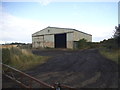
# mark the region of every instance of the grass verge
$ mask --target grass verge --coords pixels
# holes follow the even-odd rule
[[[16,48],[18,47],[13,47],[11,48],[3,48],[2,51],[2,63],[9,65],[17,69],[22,70],[26,70],[31,68],[37,65],[44,63],[48,60],[49,57],[43,56],[39,56],[32,54],[31,50]]]
[[[116,50],[111,50],[105,49],[101,49],[99,50],[100,54],[113,61],[117,63],[118,64],[120,64],[120,49]]]

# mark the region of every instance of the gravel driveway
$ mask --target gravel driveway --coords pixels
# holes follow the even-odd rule
[[[118,86],[118,65],[112,61],[105,58],[106,57],[101,56],[97,49],[90,49],[88,50],[81,50],[83,51],[77,50],[78,51],[68,50],[33,50],[33,53],[38,55],[47,56],[52,56],[48,62],[38,66],[30,70],[29,70],[25,72],[49,84],[53,84],[55,82],[59,82],[63,84],[68,85],[72,87],[79,88],[117,88]]]

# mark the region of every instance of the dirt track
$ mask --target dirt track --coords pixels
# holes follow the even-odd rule
[[[38,79],[43,81],[49,84],[53,84],[56,82],[60,82],[61,84],[68,85],[72,87],[79,88],[117,88],[118,86],[118,65],[110,60],[107,59],[100,55],[97,49],[89,49],[91,50],[87,50],[79,51],[81,50],[76,51],[68,50],[33,50],[33,53],[38,55],[47,56],[52,56],[52,58],[45,63],[27,71],[24,71],[27,73],[37,78]],[[3,77],[3,88],[18,87],[17,85],[13,83],[8,79],[4,79]],[[33,85],[33,87],[35,87],[40,88],[36,85]]]
[[[26,72],[27,73],[47,83],[52,84],[55,82],[59,82],[63,84],[68,85],[72,87],[79,88],[114,88],[118,87],[118,65],[110,60],[107,59],[100,55],[97,49],[92,49],[88,50],[79,51],[63,50],[46,50],[38,51],[34,50],[33,53],[38,55],[47,56],[52,56],[52,58],[46,63],[38,66]]]

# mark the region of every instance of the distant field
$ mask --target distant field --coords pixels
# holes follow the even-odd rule
[[[8,48],[17,47],[17,45],[0,45],[0,48]]]

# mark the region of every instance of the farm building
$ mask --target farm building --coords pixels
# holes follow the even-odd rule
[[[75,29],[67,28],[52,27],[48,27],[44,29],[37,32],[33,34],[32,35],[32,47],[35,48],[48,48],[46,47],[53,48],[74,48],[75,46],[75,42],[81,40],[79,39],[83,39],[83,38],[87,40],[89,42],[93,41],[92,40],[92,35],[85,33]]]

